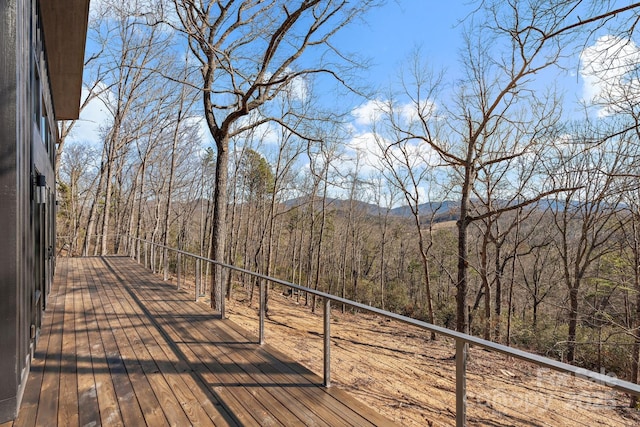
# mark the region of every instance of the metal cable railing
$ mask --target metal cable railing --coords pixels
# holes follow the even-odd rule
[[[176,278],[178,290],[181,285],[181,257],[191,257],[196,261],[195,299],[199,298],[201,286],[199,273],[203,262],[214,264],[235,272],[243,273],[263,280],[259,280],[259,343],[264,345],[265,301],[265,283],[266,281],[320,297],[323,301],[323,350],[324,358],[323,362],[324,386],[329,387],[331,383],[331,328],[330,311],[332,302],[368,312],[414,326],[453,339],[455,343],[455,368],[456,426],[466,425],[466,405],[467,398],[466,387],[467,353],[470,345],[493,351],[534,364],[534,365],[567,374],[633,395],[640,396],[640,386],[611,376],[581,368],[541,356],[445,328],[340,297],[290,282],[268,276],[160,244],[127,235],[129,256],[134,257],[140,264],[141,245],[144,245],[144,254],[148,253],[148,248],[160,249],[164,250],[164,279],[168,280],[168,253],[173,252],[177,255],[176,270]],[[221,316],[225,317],[223,304]]]

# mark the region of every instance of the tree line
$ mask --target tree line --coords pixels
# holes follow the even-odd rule
[[[464,42],[455,79],[428,63],[422,50],[409,51],[396,83],[386,91],[369,91],[357,77],[365,63],[332,43],[335,35],[362,17],[377,2],[304,1],[104,1],[91,14],[85,105],[99,103],[103,109],[99,146],[64,141],[78,123],[61,123],[58,149],[59,234],[66,236],[67,250],[75,256],[127,251],[125,235],[133,235],[228,262],[238,266],[508,344],[517,345],[594,369],[605,369],[637,382],[640,345],[640,202],[638,196],[638,49],[633,41],[639,4],[617,8],[615,2],[549,1],[480,2],[460,26]],[[544,83],[578,67],[599,91],[577,115],[566,114],[568,102],[561,89]],[[245,290],[251,303],[257,282],[216,269],[209,274],[212,306],[218,310],[237,288]],[[353,109],[326,100],[327,87],[361,101],[359,130],[352,125]],[[291,295],[315,309],[316,301],[305,295]],[[163,253],[151,253],[152,263],[160,271]],[[212,142],[203,148],[203,136]]]

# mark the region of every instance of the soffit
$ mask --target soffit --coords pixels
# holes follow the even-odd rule
[[[68,120],[77,119],[79,114],[84,56],[88,22],[89,0],[42,0],[40,6],[45,44],[47,55],[49,76],[56,120]]]

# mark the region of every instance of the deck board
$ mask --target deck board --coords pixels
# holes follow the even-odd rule
[[[74,279],[72,282],[71,288],[75,294],[74,298],[76,347],[76,367],[78,387],[78,393],[79,408],[83,409],[78,413],[79,425],[83,426],[95,424],[96,426],[100,426],[100,416],[98,400],[96,390],[96,381],[94,374],[91,358],[86,310],[84,303],[84,296],[87,287],[92,278],[88,269],[88,263],[82,263],[75,259],[68,260],[74,265],[69,269],[74,272]]]
[[[222,394],[224,399],[232,405],[235,413],[243,414],[242,424],[249,423],[269,424],[277,419],[292,420],[291,414],[285,410],[262,388],[245,388],[243,384],[254,384],[247,374],[234,362],[229,358],[219,354],[220,358],[215,359],[217,363],[211,363],[214,358],[210,350],[215,347],[199,333],[198,328],[192,327],[201,323],[202,314],[192,314],[188,311],[193,303],[182,301],[175,301],[175,290],[167,287],[145,287],[140,293],[140,298],[149,302],[147,306],[154,318],[159,319],[158,329],[168,336],[168,340],[176,344],[176,352],[189,361],[192,366],[197,366],[200,374],[209,380],[209,384]],[[143,281],[146,274],[142,269],[127,272],[138,280]],[[250,418],[245,418],[245,414],[249,414]],[[205,315],[206,320],[211,316]],[[165,319],[176,320],[170,322]],[[141,273],[142,277],[136,275]]]
[[[64,351],[61,357],[61,362],[65,369],[61,365],[60,378],[60,385],[58,419],[58,425],[75,426],[79,426],[78,414],[79,410],[78,395],[78,383],[76,349],[75,324],[75,314],[78,309],[76,305],[76,300],[78,293],[76,289],[69,289],[65,291],[64,299],[63,330],[62,347]],[[68,275],[78,273],[69,271],[69,263],[67,262],[62,264],[62,271],[58,270],[58,281],[67,283],[73,279]]]
[[[58,404],[60,371],[62,348],[62,339],[63,327],[61,317],[65,314],[60,308],[60,299],[51,300],[49,307],[52,311],[53,319],[49,339],[47,353],[53,355],[53,357],[47,357],[44,368],[44,374],[42,384],[42,392],[52,397],[51,398],[39,401],[38,408],[36,419],[36,426],[47,426],[46,420],[57,417],[58,409]]]
[[[192,388],[180,374],[181,371],[170,366],[172,359],[172,353],[163,351],[162,347],[168,345],[161,339],[156,339],[149,329],[150,322],[146,321],[142,311],[128,303],[127,296],[122,294],[110,275],[103,271],[98,271],[96,275],[102,277],[105,292],[102,296],[102,302],[105,307],[110,306],[114,314],[123,313],[119,318],[121,328],[125,333],[121,342],[129,341],[131,353],[129,357],[136,355],[143,362],[140,366],[141,372],[150,377],[157,394],[153,394],[150,402],[143,396],[139,399],[145,405],[146,419],[147,424],[154,425],[189,423],[196,425],[212,425],[210,414],[219,415],[215,410],[207,413],[195,395],[191,392]],[[160,414],[155,413],[160,406],[169,410],[168,419],[154,421]],[[148,394],[146,389],[140,389],[141,394]],[[205,396],[202,401],[209,402],[209,396]],[[156,363],[156,361],[168,361],[169,363]]]
[[[42,335],[36,351],[20,412],[13,426],[55,425],[64,426],[102,425],[147,426],[185,425],[214,426],[310,425],[319,426],[340,426],[393,425],[390,421],[339,389],[321,387],[321,378],[269,346],[259,346],[242,328],[228,320],[221,320],[205,305],[193,301],[193,296],[184,292],[125,257],[59,258],[55,281],[43,322]]]

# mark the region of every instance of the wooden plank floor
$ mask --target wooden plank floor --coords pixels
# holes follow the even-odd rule
[[[192,296],[163,281],[126,257],[91,257],[87,258],[59,258],[55,282],[19,415],[12,426],[175,426],[240,425],[244,426],[291,425],[338,426],[393,425],[388,420],[339,389],[321,387],[322,379],[275,350],[248,340],[246,333],[230,321],[217,319],[207,306],[192,301]]]

